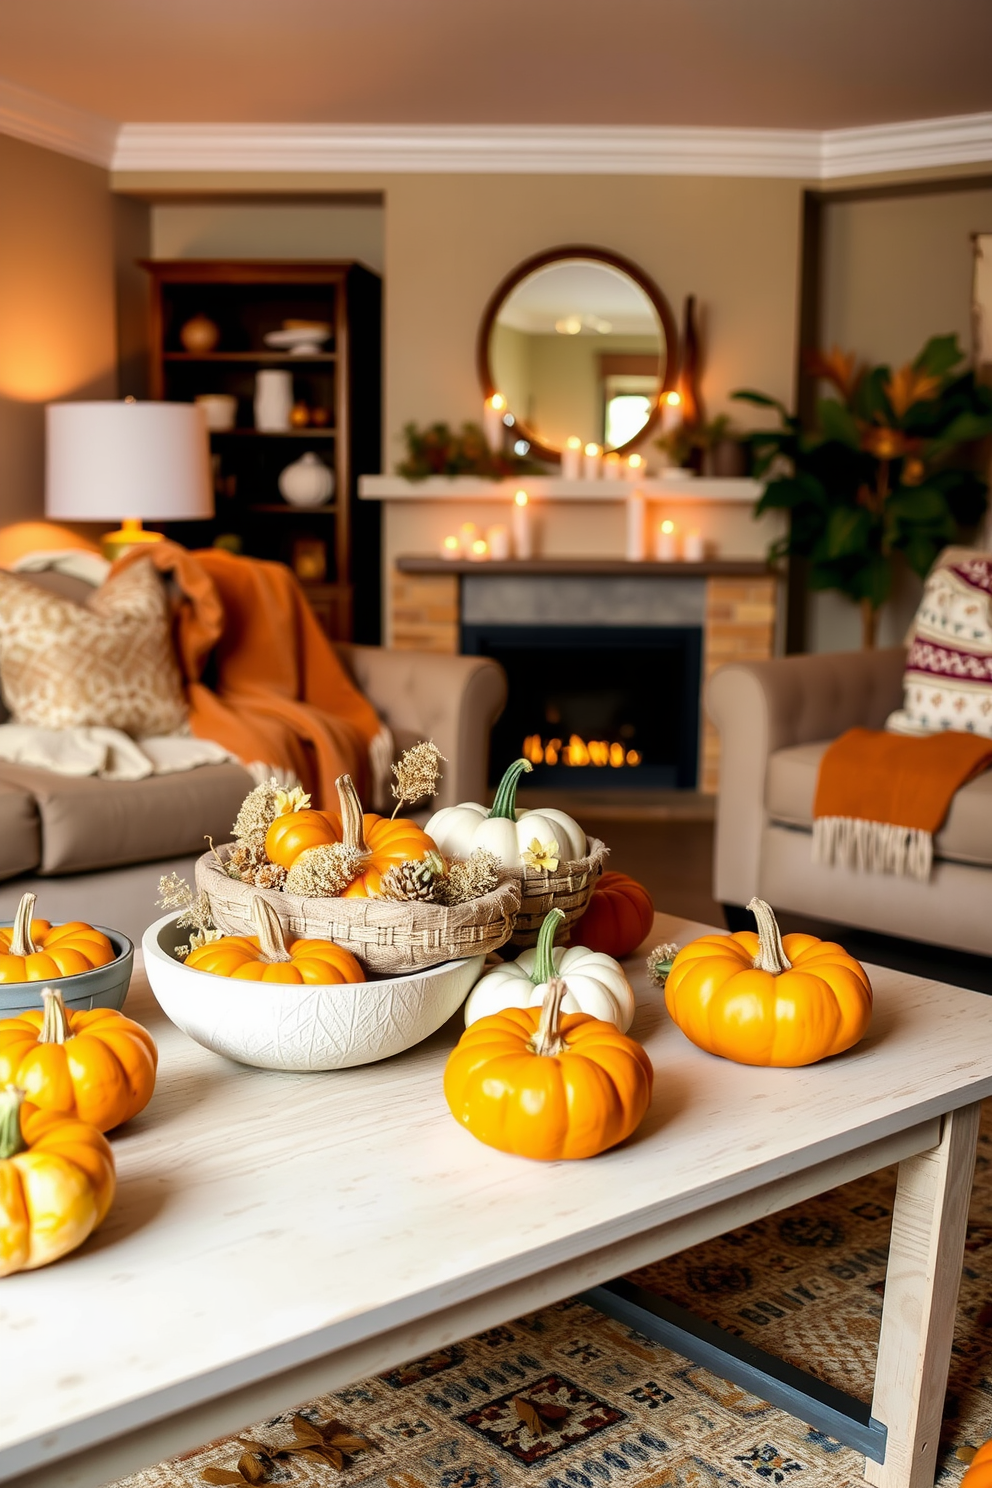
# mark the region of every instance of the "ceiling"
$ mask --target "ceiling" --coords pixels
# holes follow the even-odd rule
[[[0,5],[0,71],[16,84],[119,122],[253,123],[663,125],[828,129],[992,111],[992,4],[985,0],[657,0],[308,0],[38,0]]]

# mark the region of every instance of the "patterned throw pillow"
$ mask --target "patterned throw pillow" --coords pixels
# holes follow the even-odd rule
[[[992,554],[954,547],[942,553],[927,579],[923,596],[911,630],[905,677],[905,707],[890,716],[886,726],[891,730],[907,733],[928,733],[949,730],[992,736]]]
[[[113,727],[138,738],[172,734],[186,727],[187,710],[182,683],[172,644],[169,606],[163,583],[149,561],[142,561],[109,578],[83,606],[9,573],[0,571],[0,687],[15,722],[49,728]]]

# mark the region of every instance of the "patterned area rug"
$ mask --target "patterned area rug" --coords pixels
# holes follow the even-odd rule
[[[362,1484],[364,1488],[762,1488],[789,1483],[798,1488],[845,1488],[863,1481],[860,1455],[576,1301],[568,1300],[261,1422],[231,1438],[120,1480],[115,1488],[187,1488],[206,1483]],[[896,1170],[890,1168],[638,1272],[632,1278],[862,1399],[870,1399]],[[937,1478],[940,1486],[958,1482],[972,1448],[992,1436],[992,1110],[989,1102],[983,1121]]]

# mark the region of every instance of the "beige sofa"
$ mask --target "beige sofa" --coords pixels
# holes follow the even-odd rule
[[[740,908],[755,894],[781,910],[825,921],[985,955],[992,955],[992,771],[981,775],[957,793],[944,826],[935,838],[935,864],[929,883],[888,875],[861,873],[812,862],[812,806],[820,757],[830,740],[854,725],[881,729],[889,713],[902,705],[905,650],[900,649],[801,656],[726,666],[711,677],[706,698],[708,711],[720,734],[721,764],[716,824],[714,896],[726,906]]]
[[[20,895],[29,888],[39,895],[38,913],[52,919],[85,918],[138,935],[156,915],[157,882],[162,873],[175,870],[187,876],[209,833],[218,842],[229,840],[231,824],[253,780],[238,763],[217,764],[132,782],[111,782],[92,777],[73,777],[0,761],[0,919],[10,919]],[[392,731],[398,751],[423,738],[432,738],[447,760],[437,805],[485,798],[490,731],[505,702],[506,682],[502,669],[490,659],[341,645],[338,649],[350,672]],[[86,597],[88,586],[52,573],[30,577],[78,600]]]

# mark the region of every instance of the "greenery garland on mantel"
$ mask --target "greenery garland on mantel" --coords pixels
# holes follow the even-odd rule
[[[964,355],[954,334],[930,338],[915,360],[893,372],[887,365],[859,365],[855,354],[837,350],[807,358],[807,372],[831,385],[837,395],[819,400],[814,426],[808,429],[777,400],[753,390],[740,390],[733,397],[778,411],[782,427],[750,433],[754,476],[768,479],[755,511],[784,510],[790,514],[789,533],[771,546],[769,557],[797,556],[808,560],[808,584],[811,589],[836,589],[861,605],[863,646],[875,645],[878,612],[891,593],[894,555],[901,553],[912,570],[924,577],[941,549],[978,524],[987,506],[988,486],[978,471],[983,457],[981,442],[992,433],[992,391],[962,366]]]

